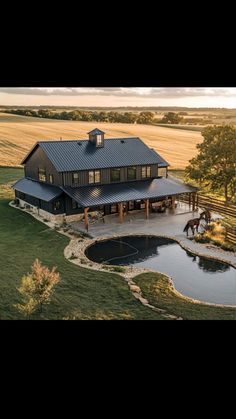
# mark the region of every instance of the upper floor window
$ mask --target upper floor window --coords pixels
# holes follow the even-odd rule
[[[122,169],[118,168],[112,168],[111,171],[111,182],[119,182],[120,180],[120,170]]]
[[[93,171],[89,171],[89,184],[91,184],[100,183],[101,181],[101,175],[100,170],[97,170]]]
[[[54,182],[53,175],[51,174],[49,174],[49,182],[53,184]]]
[[[46,170],[44,169],[39,168],[38,171],[38,175],[39,181],[46,182]]]
[[[150,178],[151,176],[151,166],[142,166],[142,170],[141,175],[142,178]]]
[[[72,183],[74,184],[78,184],[79,182],[79,173],[78,172],[74,172],[73,174],[72,172]]]
[[[167,171],[166,167],[162,167],[164,168],[158,168],[158,176],[161,177],[166,177],[167,175]]]
[[[128,167],[127,172],[127,180],[135,180],[136,178],[136,167],[134,166],[132,167]]]

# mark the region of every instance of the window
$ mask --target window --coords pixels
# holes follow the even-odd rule
[[[46,182],[46,170],[44,169],[39,168],[38,171],[38,175],[39,181]]]
[[[53,176],[52,174],[49,174],[49,181],[50,183],[54,183]]]
[[[142,170],[141,175],[142,178],[150,178],[151,176],[151,167],[149,166],[142,166]]]
[[[118,212],[117,211],[117,206],[118,205],[115,204],[111,205],[110,210],[111,214]]]
[[[61,203],[58,199],[57,201],[54,201],[54,211],[56,211],[60,209],[61,207]]]
[[[111,169],[111,182],[119,182],[120,180],[120,168],[113,168],[115,169]]]
[[[72,183],[77,185],[79,182],[79,173],[77,172],[73,173],[72,174]]]
[[[158,176],[161,177],[166,177],[167,171],[166,167],[162,167],[164,168],[158,168]]]
[[[102,146],[102,134],[101,136],[100,134],[96,136],[97,141],[96,142],[97,147],[98,146]]]
[[[101,176],[100,171],[101,170],[98,170],[94,171],[89,171],[89,184],[101,183],[100,182]]]
[[[78,208],[78,204],[73,198],[72,200],[72,209],[77,209]]]
[[[130,180],[135,180],[136,178],[136,167],[134,166],[132,167],[128,167],[127,172],[127,179]]]

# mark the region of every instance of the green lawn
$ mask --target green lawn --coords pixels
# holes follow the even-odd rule
[[[48,267],[57,266],[61,276],[61,282],[56,287],[54,296],[50,305],[46,306],[42,318],[51,319],[73,318],[78,319],[161,319],[160,315],[147,308],[143,307],[131,294],[123,278],[116,274],[110,273],[97,272],[84,268],[77,267],[63,257],[64,248],[68,242],[67,238],[50,229],[27,214],[8,206],[9,199],[0,198],[0,319],[20,319],[21,316],[12,305],[19,302],[19,295],[16,289],[20,283],[20,278],[30,270],[31,265],[35,258],[39,258]],[[13,181],[22,176],[22,169],[0,169],[0,184]],[[2,189],[1,185],[0,190],[10,197],[11,193],[8,189]]]
[[[12,190],[2,185],[12,182],[23,175],[22,169],[6,168],[0,168],[0,319],[18,319],[22,318],[13,306],[20,301],[17,290],[22,276],[30,270],[31,265],[35,258],[39,258],[41,262],[49,267],[56,266],[61,276],[61,281],[55,288],[55,293],[50,304],[46,306],[42,315],[36,314],[31,318],[59,319],[163,319],[161,315],[143,306],[131,294],[126,283],[120,275],[112,273],[96,272],[90,269],[77,267],[63,257],[63,251],[68,241],[66,237],[47,227],[33,218],[28,214],[10,207],[8,203],[13,194]],[[136,277],[135,281],[140,284],[145,294],[153,304],[166,309],[171,313],[179,315],[185,318],[217,318],[222,319],[235,317],[235,310],[225,308],[221,309],[188,303],[177,297],[170,291],[166,278],[162,276],[158,285],[159,289],[158,300],[153,289],[158,274],[147,274]]]
[[[167,310],[168,313],[180,316],[186,320],[225,320],[236,320],[236,308],[217,307],[189,302],[188,300],[175,294],[169,285],[167,277],[164,275],[156,273],[147,273],[136,276],[135,281],[138,286],[139,285],[142,290],[144,297],[149,300],[150,304]]]

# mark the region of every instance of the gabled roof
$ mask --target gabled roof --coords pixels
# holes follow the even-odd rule
[[[24,164],[37,146],[41,147],[58,172],[71,171],[87,170],[138,165],[151,165],[149,164],[169,165],[162,157],[151,149],[138,137],[131,138],[122,138],[104,139],[104,147],[99,148],[94,145],[88,140],[83,140],[79,141],[75,140],[57,141],[41,141],[37,143],[22,162]]]
[[[83,207],[89,207],[101,205],[112,204],[118,202],[125,202],[133,200],[140,200],[150,198],[158,198],[197,191],[197,189],[188,185],[176,182],[172,179],[162,178],[158,179],[130,182],[103,185],[99,186],[94,186],[74,188],[70,187],[61,187],[66,193]]]
[[[14,189],[25,194],[30,195],[48,202],[54,199],[62,194],[62,190],[58,187],[39,182],[28,178],[23,178],[19,180],[11,187]]]
[[[91,131],[87,133],[90,134],[96,135],[99,134],[104,134],[104,132],[97,128],[96,128]]]

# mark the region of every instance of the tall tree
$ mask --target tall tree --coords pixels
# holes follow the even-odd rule
[[[210,187],[211,190],[223,191],[226,203],[232,201],[236,195],[236,130],[233,126],[227,125],[222,126],[206,127],[202,132],[202,134],[204,139],[202,143],[197,145],[199,152],[197,156],[190,160],[189,166],[187,166],[186,171],[187,176],[198,181],[203,184]]]
[[[42,265],[40,261],[36,259],[33,264],[31,268],[31,272],[23,276],[21,282],[21,286],[17,289],[23,298],[23,304],[17,304],[16,307],[19,311],[29,316],[31,314],[39,307],[41,312],[44,304],[49,303],[52,295],[54,286],[60,281],[60,275],[56,272],[56,268],[54,266],[51,271],[46,267]]]

